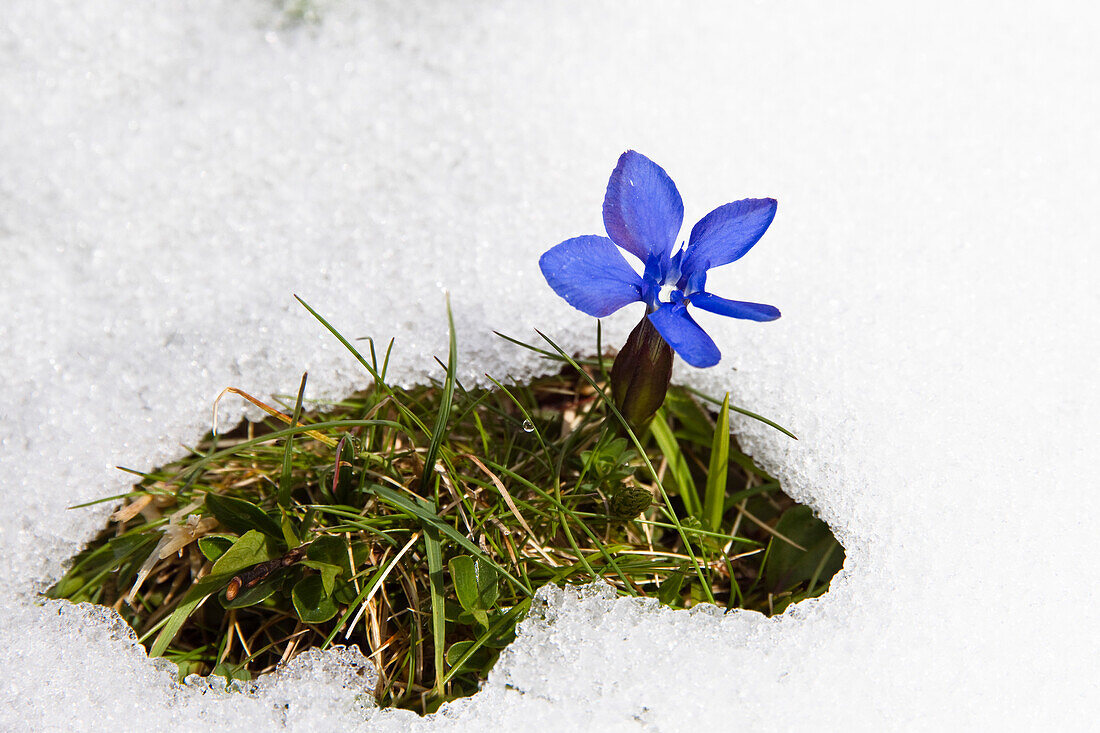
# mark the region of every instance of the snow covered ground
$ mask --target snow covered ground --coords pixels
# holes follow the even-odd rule
[[[0,671],[0,729],[23,730],[331,729],[849,729],[1086,728],[1098,712],[1096,390],[1098,196],[1097,10],[1085,3],[619,3],[243,1],[159,2],[12,0],[0,15]],[[366,376],[290,296],[298,292],[349,336],[396,337],[396,375],[409,382],[428,374],[445,345],[444,289],[452,295],[466,378],[532,375],[539,363],[491,335],[493,329],[528,338],[537,326],[571,349],[590,349],[594,326],[546,287],[535,263],[543,250],[575,234],[600,233],[602,192],[619,152],[632,147],[666,167],[684,195],[688,225],[718,204],[744,197],[775,196],[780,210],[768,234],[747,258],[711,275],[716,293],[779,305],[784,318],[766,325],[702,316],[726,356],[718,368],[677,374],[795,430],[798,443],[751,421],[735,425],[750,452],[831,524],[849,556],[829,595],[774,618],[678,611],[554,590],[480,693],[429,719],[365,708],[354,654],[309,657],[248,695],[178,685],[105,609],[35,601],[72,554],[102,525],[111,507],[66,511],[66,506],[125,491],[131,481],[113,465],[152,469],[208,430],[212,398],[228,385],[260,395],[291,392],[308,368],[313,396],[337,396],[364,385]],[[609,340],[621,340],[639,315],[631,308],[606,322]],[[224,421],[240,419],[240,407],[223,404]]]

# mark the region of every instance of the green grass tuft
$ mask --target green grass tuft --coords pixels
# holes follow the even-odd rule
[[[729,411],[751,414],[720,400],[716,417],[691,390],[675,387],[644,436],[631,432],[607,398],[603,357],[579,363],[547,338],[550,350],[521,344],[561,364],[561,372],[526,384],[467,391],[458,382],[453,322],[445,372],[438,382],[404,390],[385,382],[392,341],[380,363],[372,340],[367,357],[303,302],[375,379],[369,390],[309,412],[304,375],[296,397],[273,408],[237,389],[227,390],[262,406],[270,417],[223,435],[208,435],[186,458],[141,477],[103,533],[82,552],[47,595],[113,606],[135,629],[147,649],[178,662],[181,677],[194,672],[242,680],[269,671],[308,647],[356,642],[380,669],[379,703],[431,713],[444,701],[474,693],[528,610],[534,591],[544,584],[607,582],[622,595],[655,597],[675,609],[706,602],[776,614],[794,602],[824,593],[845,555],[825,524],[784,494],[777,481],[755,466],[728,433]]]

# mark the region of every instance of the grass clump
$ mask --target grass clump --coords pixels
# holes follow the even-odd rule
[[[776,480],[759,469],[728,434],[729,405],[675,386],[643,436],[622,427],[606,395],[606,371],[600,359],[579,363],[556,348],[540,353],[563,364],[560,373],[525,384],[467,391],[457,380],[453,325],[448,363],[440,381],[404,390],[385,381],[389,350],[379,359],[372,341],[366,358],[322,319],[374,377],[372,389],[307,412],[304,376],[296,398],[273,408],[235,389],[271,417],[204,440],[182,460],[141,477],[103,533],[82,552],[48,596],[111,605],[134,628],[152,655],[164,655],[179,664],[181,677],[195,672],[242,680],[273,669],[307,647],[356,642],[379,668],[378,703],[431,712],[444,701],[474,693],[527,611],[535,590],[545,584],[607,582],[622,595],[654,597],[676,609],[704,602],[776,614],[792,602],[824,593],[845,556],[825,524],[784,494]]]

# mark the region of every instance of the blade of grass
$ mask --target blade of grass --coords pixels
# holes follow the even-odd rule
[[[424,526],[424,537],[425,553],[429,574],[429,587],[432,621],[432,630],[435,674],[435,697],[442,699],[444,692],[444,673],[445,630],[446,624],[443,591],[444,587],[442,550],[439,535],[433,527]]]
[[[195,583],[181,600],[179,604],[165,620],[160,632],[150,648],[149,657],[157,657],[162,656],[185,622],[210,595],[232,578],[232,574],[220,574],[216,576],[209,576]]]
[[[730,440],[729,425],[729,394],[727,391],[715,425],[707,478],[704,505],[704,520],[712,531],[716,531],[720,528],[724,507],[728,469],[728,462]]]
[[[554,361],[566,361],[560,356],[552,352],[536,347],[497,331],[493,331],[493,333],[509,342],[543,356]]]
[[[218,451],[209,453],[182,469],[179,475],[165,482],[172,482],[185,474],[189,477],[181,491],[192,483],[209,463],[235,454],[243,450],[275,441],[281,438],[302,433],[308,433],[315,430],[335,429],[377,425],[389,427],[404,433],[408,430],[405,425],[389,420],[374,419],[362,420],[341,419],[311,424],[307,426],[299,425],[276,431],[244,441]]]
[[[251,395],[236,387],[228,387],[223,390],[214,401],[213,414],[214,431],[211,433],[217,438],[216,430],[218,422],[218,409],[221,399],[227,394],[236,394],[262,409],[270,415],[288,424],[296,422],[293,418],[257,399]],[[337,442],[317,431],[307,431],[307,434],[331,447]]]
[[[435,425],[431,434],[431,440],[424,458],[424,466],[420,484],[420,492],[425,495],[437,482],[430,484],[431,479],[436,476],[435,470],[437,457],[446,432],[452,406],[456,380],[455,375],[457,367],[457,349],[455,328],[453,316],[448,295],[447,302],[447,310],[449,333],[448,359],[445,382]],[[436,501],[440,500],[436,495]]]
[[[602,320],[597,319],[596,330],[596,345],[597,363],[600,374],[604,382],[608,382],[610,378],[605,363],[603,351],[602,334]]]
[[[729,409],[733,411],[759,421],[785,434],[793,439],[798,440],[797,436],[785,428],[772,421],[746,409],[731,405]],[[709,395],[694,388],[685,386],[684,389],[699,398],[716,405],[722,404],[717,399]]]
[[[386,384],[381,375],[344,336],[322,316],[300,297],[294,294],[295,299],[313,315],[333,336],[337,338],[369,373],[377,386],[389,396],[397,397],[395,391]],[[395,400],[395,404],[402,413],[413,422],[416,427],[424,432],[428,433],[427,427],[417,416],[406,409],[400,400]]]
[[[289,507],[291,500],[291,482],[293,447],[294,434],[286,437],[282,464],[282,468],[277,499],[279,507]],[[308,373],[303,373],[297,395],[296,402],[291,423],[291,427],[297,426],[301,417],[303,398],[306,386]]]
[[[814,590],[827,563],[836,549],[839,545],[833,543],[822,556],[813,573],[808,583],[806,591],[807,595],[812,595]]]

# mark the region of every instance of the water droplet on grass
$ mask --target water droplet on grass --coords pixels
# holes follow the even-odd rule
[[[533,432],[535,428],[533,423],[529,420],[523,420],[522,427],[523,431],[528,433]]]

